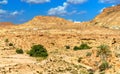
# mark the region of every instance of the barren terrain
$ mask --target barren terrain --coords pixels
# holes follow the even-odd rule
[[[90,22],[86,24],[78,23],[74,23],[58,17],[48,16],[37,16],[30,21],[20,25],[14,26],[15,25],[4,26],[0,26],[0,74],[89,74],[90,71],[94,72],[94,74],[100,74],[99,67],[101,63],[101,61],[100,57],[96,57],[98,48],[96,48],[102,44],[106,44],[110,47],[111,55],[107,57],[107,61],[110,65],[111,67],[105,70],[105,74],[119,74],[120,72],[120,44],[120,31],[115,29],[109,29],[105,27],[89,25]],[[44,46],[47,50],[48,54],[49,54],[47,58],[43,58],[39,57],[35,58],[36,57],[30,57],[27,53],[31,48],[31,47],[36,44],[40,44]],[[85,43],[92,47],[91,49],[81,50],[76,50],[78,51],[73,50],[75,46],[81,46],[79,45],[83,43]],[[25,54],[17,54],[16,52],[16,48],[18,48],[23,49],[24,53]],[[9,46],[9,42],[13,44],[13,46]],[[91,56],[87,56],[88,53],[91,53]],[[120,21],[116,21],[119,25],[120,25]],[[67,46],[71,47],[68,49],[65,47]],[[82,57],[81,61],[78,60]],[[120,10],[116,10],[119,11],[118,13],[119,15]],[[4,41],[7,39],[9,41]],[[119,18],[116,19],[120,20]],[[107,10],[108,9],[104,10],[107,11]]]

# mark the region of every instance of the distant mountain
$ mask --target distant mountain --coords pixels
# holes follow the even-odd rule
[[[13,26],[14,24],[10,22],[0,22],[0,27],[2,27]]]
[[[85,29],[88,25],[89,26],[96,28],[95,26],[101,26],[106,28],[115,29],[120,29],[120,5],[115,6],[109,7],[104,9],[103,12],[102,12],[98,15],[91,21],[86,22],[76,23],[69,21],[59,17],[53,16],[37,16],[33,18],[33,19],[25,23],[19,25],[18,27],[22,29],[23,28],[32,28],[47,29],[83,29],[83,26]],[[0,26],[12,26],[13,24],[9,22],[2,22],[1,24],[0,22]]]

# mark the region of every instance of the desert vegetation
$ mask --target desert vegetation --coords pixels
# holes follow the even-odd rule
[[[98,47],[97,55],[100,56],[102,61],[108,60],[107,59],[107,55],[108,57],[111,53],[110,49],[108,45],[103,44]]]
[[[90,45],[89,47],[88,44],[84,43],[83,42],[80,46],[76,46],[72,49],[77,50],[82,50],[87,49],[91,49]]]
[[[45,46],[39,45],[34,45],[32,46],[30,51],[28,51],[28,54],[33,57],[47,57],[48,55],[47,50],[43,47]]]
[[[17,54],[23,54],[25,52],[21,49],[17,48],[16,51]]]

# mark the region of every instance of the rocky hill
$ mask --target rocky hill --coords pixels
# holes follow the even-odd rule
[[[68,21],[62,18],[57,17],[53,16],[37,16],[35,17],[31,20],[21,25],[23,25],[29,27],[38,27],[42,29],[49,29],[62,28],[66,28],[70,26],[72,26],[70,25],[74,23],[69,21]]]
[[[93,25],[101,26],[106,27],[113,29],[120,29],[120,5],[116,5],[118,6],[109,7],[104,9],[102,13],[100,13],[97,17],[96,15],[95,19],[93,19],[90,23]]]

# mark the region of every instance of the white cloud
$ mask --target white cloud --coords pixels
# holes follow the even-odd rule
[[[50,0],[21,0],[21,1],[33,4],[38,4],[43,3],[50,2]]]
[[[1,2],[0,0],[0,4],[7,4],[8,2],[8,0],[2,0]]]
[[[79,15],[83,14],[86,14],[87,12],[88,11],[83,11],[85,10],[79,12],[76,14],[81,14]]]
[[[98,0],[102,3],[114,3],[119,4],[120,2],[120,0]]]
[[[6,10],[0,9],[0,18],[4,18],[2,19],[7,18],[15,17],[22,14],[24,11],[23,10],[19,11],[15,11],[11,12]]]
[[[22,14],[24,11],[23,10],[21,11],[14,11],[9,14],[12,16],[14,16]]]
[[[81,4],[87,1],[88,0],[67,0],[68,3],[73,4]]]
[[[48,11],[48,15],[63,15],[67,13],[66,9],[68,5],[66,2],[62,4],[64,5],[63,6],[59,6],[54,8],[52,8]]]
[[[48,15],[64,15],[69,14],[69,15],[77,13],[77,11],[76,10],[69,12],[67,11],[67,7],[71,4],[81,4],[87,1],[88,0],[66,0],[68,1],[64,2],[62,6],[58,6],[54,8],[49,9],[48,11]]]
[[[14,16],[19,14],[19,12],[17,11],[13,11],[15,12],[9,13]]]
[[[6,13],[7,13],[7,11],[2,9],[0,9],[0,15],[2,15]]]
[[[112,5],[113,8],[115,5]]]

